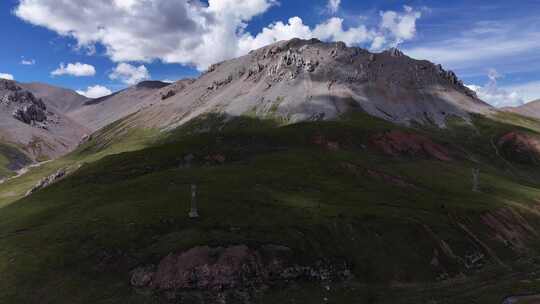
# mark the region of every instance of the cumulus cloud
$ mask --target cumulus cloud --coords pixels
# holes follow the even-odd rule
[[[112,94],[112,91],[105,87],[100,85],[96,85],[94,86],[90,86],[85,90],[77,90],[76,92],[81,95],[85,96],[89,98],[97,98],[105,96]]]
[[[344,25],[344,19],[336,17],[331,18],[313,28],[305,25],[300,17],[294,17],[289,19],[287,24],[280,21],[272,24],[266,27],[256,36],[246,33],[239,39],[239,49],[242,54],[278,41],[296,38],[308,39],[313,38],[317,38],[326,41],[342,41],[349,45],[371,44],[372,50],[379,50],[384,48],[397,46],[402,42],[414,38],[416,31],[416,20],[421,17],[421,12],[415,11],[410,7],[405,6],[403,14],[391,11],[381,13],[382,22],[378,28],[370,29],[364,25],[346,28]]]
[[[150,75],[147,69],[143,64],[137,67],[133,65],[126,63],[119,63],[109,75],[109,78],[113,80],[118,80],[124,83],[129,85],[133,85],[150,78]]]
[[[339,9],[341,2],[341,0],[328,0],[327,7],[328,11],[333,14],[337,13],[337,12]]]
[[[476,92],[479,98],[483,100],[496,107],[511,107],[518,106],[524,104],[524,99],[518,92],[514,91],[509,91],[505,89],[498,86],[498,79],[504,77],[494,69],[490,69],[488,73],[488,83],[483,86],[471,85],[466,86]]]
[[[74,37],[81,48],[90,48],[98,42],[105,47],[107,55],[115,62],[143,61],[147,62],[158,59],[166,63],[177,63],[191,65],[203,70],[213,63],[245,54],[251,50],[279,40],[297,37],[304,38],[319,38],[325,40],[343,40],[349,44],[364,44],[369,45],[376,40],[375,46],[379,48],[391,46],[412,38],[416,32],[416,20],[422,15],[408,6],[403,12],[381,12],[382,21],[379,26],[369,29],[364,25],[346,28],[342,19],[331,18],[313,27],[305,25],[300,17],[290,18],[287,23],[280,21],[270,24],[259,33],[253,34],[246,32],[249,22],[255,17],[261,15],[277,4],[277,0],[210,0],[206,1],[194,0],[114,0],[112,4],[110,0],[71,0],[67,5],[65,0],[21,0],[14,12],[18,17],[32,24],[45,27],[61,35]],[[338,8],[340,1],[330,1],[331,8]]]
[[[53,76],[69,75],[79,77],[90,76],[94,76],[96,73],[94,66],[78,62],[76,63],[70,63],[66,65],[62,62],[58,68],[50,73]]]
[[[14,76],[12,74],[4,73],[0,73],[0,79],[14,80]]]
[[[423,14],[419,11],[415,11],[411,6],[404,6],[404,13],[400,13],[393,11],[380,12],[381,22],[379,30],[372,44],[372,49],[380,49],[388,43],[392,46],[397,46],[403,42],[414,38],[416,34],[416,22]],[[392,39],[389,42],[388,39]]]

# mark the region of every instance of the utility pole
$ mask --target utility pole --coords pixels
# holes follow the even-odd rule
[[[197,201],[196,197],[197,193],[197,185],[195,184],[191,184],[191,208],[189,214],[189,218],[194,219],[199,217],[197,205]]]
[[[189,213],[189,218],[194,219],[198,218],[199,217],[197,205],[197,185],[194,183],[192,183],[190,189],[191,187],[191,205]],[[191,154],[188,155],[184,157],[185,165],[186,168],[191,168],[191,163],[195,157]]]
[[[480,192],[479,189],[479,179],[480,169],[478,168],[473,168],[472,171],[472,191],[475,192]]]

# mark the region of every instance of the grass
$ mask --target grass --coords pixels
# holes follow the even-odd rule
[[[481,218],[503,208],[513,208],[534,228],[540,228],[540,220],[533,211],[540,193],[540,185],[535,178],[539,168],[522,168],[509,163],[494,153],[490,138],[525,126],[475,116],[472,126],[460,121],[452,121],[448,130],[401,128],[361,113],[340,121],[304,123],[276,128],[274,123],[245,118],[230,120],[219,117],[206,117],[169,134],[134,129],[124,133],[123,121],[105,128],[77,150],[64,158],[47,164],[0,187],[0,270],[0,303],[158,303],[156,298],[139,294],[129,286],[129,271],[137,266],[158,262],[165,255],[200,245],[248,244],[255,247],[265,244],[280,244],[292,248],[297,260],[305,263],[323,258],[341,258],[351,263],[356,278],[352,283],[332,285],[330,291],[316,283],[302,282],[299,288],[272,290],[259,299],[261,303],[322,303],[325,296],[331,303],[394,303],[397,297],[401,303],[495,303],[510,294],[536,291],[540,288],[534,280],[524,281],[539,264],[527,258],[538,252],[535,238],[526,237],[529,254],[522,254],[495,238],[495,234]],[[460,152],[453,161],[445,162],[417,157],[388,157],[368,147],[371,135],[396,128],[419,133]],[[459,257],[486,250],[459,226],[465,226],[506,264],[510,270],[488,257],[482,270],[468,270],[456,259],[441,256],[438,267],[432,265],[435,250],[440,252],[443,239]],[[73,175],[34,195],[15,202],[36,179],[58,168],[83,164]],[[188,220],[189,185],[194,182],[199,185],[200,221]],[[482,193],[472,193],[470,179],[472,167],[481,167]],[[404,187],[364,172],[369,169],[405,180],[415,187]],[[331,150],[312,143],[317,136],[339,143],[339,149]],[[197,159],[191,168],[182,167],[184,156],[194,154]],[[224,155],[225,163],[208,161],[207,155]],[[447,273],[453,280],[436,282],[441,273]],[[1,200],[6,192],[16,193],[12,198]],[[523,225],[508,221],[508,225]]]
[[[13,175],[16,168],[20,166],[24,166],[26,164],[30,163],[30,158],[22,152],[17,147],[10,144],[0,142],[0,179],[3,178],[8,177]]]
[[[30,169],[25,175],[9,181],[0,186],[0,208],[8,205],[24,197],[25,193],[37,183],[40,179],[49,175],[62,168],[66,169],[73,170],[83,164],[97,161],[108,155],[137,150],[150,146],[154,142],[160,140],[160,136],[159,131],[151,129],[137,129],[125,128],[128,119],[116,122],[95,133],[92,138],[80,146],[76,150],[62,158],[46,163],[38,167]]]

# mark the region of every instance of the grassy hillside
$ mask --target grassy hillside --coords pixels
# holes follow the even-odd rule
[[[16,147],[12,145],[0,142],[0,179],[8,177],[14,174],[14,170],[15,171],[31,163],[31,161],[28,156],[27,156]]]
[[[449,120],[449,129],[399,127],[366,115],[358,114],[338,122],[316,122],[277,127],[270,121],[259,121],[248,118],[234,119],[225,124],[222,117],[205,117],[169,134],[123,128],[112,124],[66,158],[50,163],[0,187],[0,274],[0,303],[162,303],[162,295],[130,287],[130,271],[141,265],[157,264],[165,256],[201,245],[220,246],[243,244],[253,248],[274,244],[291,248],[296,261],[307,264],[322,260],[346,261],[355,277],[345,282],[300,281],[264,291],[255,300],[262,303],[396,303],[396,297],[402,303],[500,303],[505,296],[540,291],[537,279],[539,241],[540,216],[537,199],[540,195],[539,167],[517,163],[497,152],[497,140],[511,130],[536,134],[539,124],[532,120],[520,121],[519,116],[475,117],[472,125],[460,120]],[[83,166],[67,178],[31,196],[14,202],[37,179],[59,168]],[[198,184],[200,220],[189,220],[189,186],[192,182]],[[472,192],[472,168],[480,168],[480,192]],[[411,146],[403,151],[393,147],[389,133]],[[191,153],[195,162],[189,168],[183,159]],[[2,201],[2,194],[13,193]]]

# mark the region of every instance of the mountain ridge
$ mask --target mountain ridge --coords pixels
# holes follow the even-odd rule
[[[0,80],[0,134],[4,142],[13,144],[17,146],[34,160],[55,158],[63,155],[74,149],[79,144],[81,139],[89,130],[58,110],[50,98],[43,99],[36,96],[22,84],[8,80]],[[57,89],[56,92],[66,93],[70,91],[63,89]]]
[[[80,95],[76,91],[51,85],[44,83],[34,82],[29,83],[19,83],[20,86],[29,91],[33,93],[36,97],[44,100],[46,104],[55,108],[64,114],[81,106],[91,98]]]
[[[538,119],[540,119],[540,99],[536,100],[534,100],[526,103],[522,105],[515,107],[506,107],[501,110],[505,111],[510,112]]]
[[[468,113],[490,113],[494,111],[492,107],[479,99],[474,92],[465,87],[455,74],[427,61],[411,59],[395,48],[375,54],[359,48],[348,47],[343,43],[325,43],[314,39],[310,40],[293,39],[289,41],[281,41],[251,52],[247,55],[213,65],[190,85],[175,92],[173,96],[137,113],[141,125],[172,129],[202,114],[222,112],[233,116],[252,115],[259,117],[273,116],[287,123],[292,123],[314,119],[333,119],[349,111],[361,110],[373,115],[396,123],[409,124],[413,122],[434,124],[443,127],[448,116],[468,117]]]

